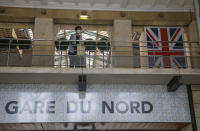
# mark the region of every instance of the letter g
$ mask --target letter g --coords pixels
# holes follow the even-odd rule
[[[18,111],[18,107],[17,106],[13,106],[12,109],[14,110],[10,110],[9,108],[11,105],[12,104],[18,104],[18,102],[16,101],[11,101],[7,103],[5,107],[5,111],[9,114],[16,114]]]

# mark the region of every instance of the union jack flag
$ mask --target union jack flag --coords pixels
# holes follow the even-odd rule
[[[175,67],[182,68],[186,68],[186,59],[184,50],[183,35],[183,28],[179,27],[145,27],[145,29],[147,44],[148,64],[149,67],[154,67],[161,68],[159,67],[170,68]]]

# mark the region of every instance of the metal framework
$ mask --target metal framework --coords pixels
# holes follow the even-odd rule
[[[94,50],[90,50],[86,51],[82,47],[76,51],[84,52],[80,55],[83,56],[78,58],[81,62],[83,58],[85,63],[84,68],[119,68],[117,67],[124,68],[139,68],[143,67],[154,68],[166,68],[163,65],[158,67],[149,65],[149,61],[148,50],[141,50],[147,48],[146,43],[151,41],[126,41],[133,44],[130,46],[113,46],[111,42],[115,42],[117,41],[104,40],[81,40],[82,46],[90,47],[94,46]],[[46,66],[48,65],[41,65],[39,64],[35,65],[32,63],[32,59],[41,59],[48,60],[54,62],[48,66],[57,67],[70,67],[69,55],[68,54],[68,48],[67,50],[68,45],[62,45],[61,42],[71,42],[75,40],[59,40],[59,46],[51,43],[56,41],[52,40],[31,40],[27,41],[27,39],[6,39],[6,42],[4,38],[4,44],[1,38],[0,48],[0,66]],[[195,42],[183,41],[185,50],[184,49],[185,59],[187,64],[183,66],[171,66],[167,68],[200,68],[199,64],[195,64],[200,60],[200,56],[196,55],[196,57],[190,54],[195,53],[194,48],[198,53],[200,46],[191,46],[199,42]],[[15,51],[16,46],[20,46],[23,53],[21,54]],[[84,42],[94,42],[96,45],[84,45]],[[170,59],[175,56],[156,56],[162,59],[166,57]],[[40,49],[39,46],[44,47],[55,47],[51,49]],[[49,44],[43,44],[40,42],[49,42]],[[61,52],[53,54],[48,52]],[[106,45],[99,45],[99,43],[103,43]],[[64,46],[65,46],[64,50],[60,50]],[[155,41],[158,42],[167,42],[165,41]],[[191,48],[193,50],[191,53]],[[170,52],[169,50],[165,52]],[[137,54],[133,52],[138,52]],[[153,51],[156,53],[157,51]],[[34,54],[31,52],[35,52]],[[37,48],[34,47],[37,46]],[[171,41],[166,41],[169,42]]]

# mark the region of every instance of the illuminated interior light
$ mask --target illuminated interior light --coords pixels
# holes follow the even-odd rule
[[[88,19],[88,15],[80,15],[80,19]]]

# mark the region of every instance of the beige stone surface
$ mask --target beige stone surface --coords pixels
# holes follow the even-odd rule
[[[196,68],[200,66],[200,61],[199,63],[200,57],[199,53],[200,51],[200,47],[198,43],[196,42],[198,41],[197,28],[196,22],[197,21],[193,20],[188,27],[188,40],[192,43],[189,43],[190,48],[190,52],[192,53],[190,53],[192,57],[191,58],[191,64],[193,68]]]
[[[12,28],[19,29],[23,28],[26,29],[33,28],[33,24],[27,23],[0,23],[0,28]]]
[[[193,131],[192,126],[192,124],[190,124],[188,125],[179,131]]]
[[[80,21],[78,17],[81,11],[79,10],[68,10],[50,9],[46,9],[46,14],[44,14],[40,13],[45,9],[33,8],[14,8],[6,7],[5,9],[5,13],[1,13],[0,16],[0,21],[4,21],[4,22],[8,21],[23,22],[34,22],[34,18],[37,17],[54,18],[57,24],[58,23],[67,23],[71,24],[75,23],[78,24],[83,23],[81,24],[88,22],[92,24],[101,24],[103,23],[104,25],[108,24],[112,24],[112,20],[117,19],[130,19],[132,20],[134,25],[140,25],[138,26],[145,25],[149,25],[149,23],[156,26],[159,25],[168,25],[173,26],[177,25],[178,26],[183,25],[187,25],[190,23],[191,19],[191,12],[139,12],[135,12],[127,11],[126,10],[125,15],[124,17],[120,17],[121,11],[89,11],[87,12],[90,17],[90,20],[86,21]],[[12,17],[12,19],[9,18]]]
[[[194,104],[195,115],[196,117],[200,117],[200,104]]]
[[[113,34],[112,41],[112,46],[115,46],[112,49],[112,55],[113,67],[133,67],[133,55],[132,40],[132,21],[130,20],[120,20],[116,19],[115,21],[114,19],[113,31],[112,36]]]
[[[200,131],[200,117],[197,117],[196,120],[197,127],[197,131]]]
[[[145,43],[146,39],[145,36],[145,32],[142,32],[139,40],[140,42],[139,41],[140,51],[140,57],[141,55],[140,59],[140,63],[141,67],[144,67],[142,68],[147,67],[147,52],[146,41]]]
[[[127,40],[125,41],[131,40],[132,32],[132,28],[131,24],[132,26],[132,21],[130,20],[122,20],[116,19],[115,21],[114,19],[114,23],[113,28],[114,26],[113,33],[113,40],[118,41],[122,41]],[[119,45],[124,45],[128,46],[131,44],[129,43],[122,43]],[[120,43],[115,43],[118,44]]]
[[[193,96],[193,103],[196,104],[200,104],[200,91],[194,91],[192,92]]]
[[[32,62],[33,66],[53,66],[54,59],[53,58],[55,46],[54,48],[54,42],[50,40],[54,40],[54,26],[53,19],[51,18],[36,18],[35,20],[34,35],[34,39],[37,39],[37,41],[34,41],[33,52],[33,57]]]
[[[185,56],[188,58],[186,58],[187,62],[188,69],[189,68],[193,67],[191,65],[191,59],[190,58],[191,54],[190,47],[190,43],[186,42],[184,44],[186,54],[185,52]],[[184,39],[182,40],[186,41],[190,41],[188,39],[188,35],[187,30],[189,29],[184,29],[184,36],[183,34]]]
[[[194,108],[196,120],[197,130],[200,131],[200,85],[193,85],[191,86],[192,90],[193,98]]]
[[[192,91],[200,91],[200,85],[191,85]]]
[[[171,80],[173,76],[180,75],[179,72],[185,73],[183,72],[187,70],[185,69],[153,69],[131,68],[133,69],[127,68],[82,68],[62,68],[42,67],[1,67],[0,70],[0,83],[37,83],[71,83],[75,82],[75,84],[78,84],[76,80],[81,73],[86,74],[88,77],[88,82],[105,84],[105,82],[108,83],[115,83],[122,84],[120,83],[127,84],[125,83],[132,84],[146,84],[151,85],[167,84]],[[196,83],[200,84],[199,80],[200,78],[200,72],[194,71],[191,69],[190,68],[190,72],[188,69],[186,76],[185,74],[181,74],[183,78],[187,79],[187,83],[185,81],[184,84],[186,84]],[[197,96],[195,95],[199,100],[199,95],[198,93]],[[195,72],[197,73],[193,75],[194,72]],[[191,74],[188,73],[191,72]],[[198,99],[197,102],[199,102]]]

